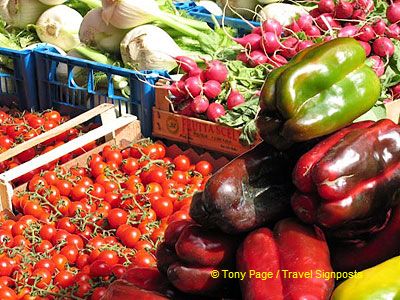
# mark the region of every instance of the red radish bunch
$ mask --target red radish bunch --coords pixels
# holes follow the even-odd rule
[[[172,100],[177,107],[179,113],[187,116],[204,115],[211,121],[216,121],[221,116],[225,115],[225,110],[222,105],[214,102],[222,92],[222,84],[225,83],[228,78],[229,73],[227,68],[223,62],[216,60],[206,62],[206,68],[202,70],[193,59],[183,56],[178,56],[176,60],[181,70],[185,71],[185,75],[178,81],[171,84],[168,88],[173,97]],[[239,103],[237,100],[235,103]]]

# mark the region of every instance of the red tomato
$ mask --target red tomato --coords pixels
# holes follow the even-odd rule
[[[139,241],[141,234],[140,230],[139,229],[135,227],[130,226],[126,228],[120,233],[120,238],[122,243],[127,247],[132,248],[134,248],[134,245]]]
[[[73,285],[74,283],[74,274],[69,271],[63,270],[62,270],[55,276],[54,281],[54,282],[58,287],[62,288],[66,288]]]
[[[139,168],[139,164],[137,159],[130,157],[128,157],[128,158],[122,161],[122,171],[128,175],[133,175],[137,172]]]
[[[187,156],[183,155],[179,155],[173,159],[173,164],[175,165],[175,169],[179,171],[184,171],[184,172],[189,170],[190,166],[190,160]]]
[[[37,287],[44,289],[45,288],[50,284],[52,277],[52,275],[50,271],[44,268],[36,268],[33,273],[32,276],[31,280],[28,281],[28,283],[32,284],[35,282]]]
[[[1,276],[0,279],[0,288],[3,287],[13,287],[15,286],[15,282],[14,281],[11,277],[7,276]]]
[[[0,257],[0,276],[11,276],[12,273],[14,268],[11,262],[10,258],[6,257],[7,256],[4,256]]]
[[[151,200],[150,199],[151,206],[158,218],[161,219],[171,215],[173,213],[174,209],[174,208],[173,204],[171,200],[165,197],[163,197],[153,201]]]
[[[100,260],[95,260],[90,266],[90,276],[95,277],[102,277],[111,275],[111,266],[106,263],[105,262]]]
[[[7,287],[0,287],[0,299],[5,300],[17,300],[18,298],[15,292],[11,288]]]
[[[12,235],[9,231],[0,229],[0,244],[1,246],[5,245],[7,247],[13,247],[14,245],[14,240]]]
[[[60,113],[54,110],[52,110],[43,114],[44,119],[48,121],[53,121],[57,123],[58,125],[61,121],[61,117]]]
[[[56,186],[59,190],[60,194],[63,196],[69,196],[73,187],[72,188],[72,183],[70,181],[61,179],[62,180],[57,180],[56,185]]]
[[[67,236],[66,240],[66,244],[69,245],[74,245],[79,250],[83,249],[84,245],[84,243],[82,239],[79,235],[74,234],[70,234],[72,235]]]
[[[43,224],[39,232],[40,237],[43,239],[48,240],[52,240],[53,237],[56,233],[56,229],[54,225],[47,224]]]
[[[122,156],[121,152],[117,149],[113,149],[115,150],[110,150],[104,153],[104,150],[102,155],[106,162],[115,162],[118,166],[121,165],[122,161]]]
[[[150,241],[146,240],[141,240],[137,242],[134,247],[137,251],[142,250],[149,251],[153,250],[154,246]]]
[[[128,219],[128,215],[127,212],[122,209],[118,208],[110,209],[107,219],[109,223],[110,227],[115,229],[117,228],[121,225],[126,224]]]
[[[101,300],[106,293],[106,288],[104,287],[98,287],[93,290],[93,294],[91,296],[90,300]]]
[[[79,281],[78,283],[77,281],[78,288],[75,293],[75,295],[82,298],[87,299],[87,297],[92,289],[92,285],[87,281]]]
[[[101,252],[97,258],[97,260],[103,261],[104,262],[110,266],[113,266],[117,264],[119,260],[118,254],[115,251],[111,250],[105,250]]]
[[[89,255],[87,254],[79,254],[75,263],[78,268],[81,269],[86,265],[88,265],[89,261]],[[77,279],[76,279],[77,281],[79,280]]]
[[[137,252],[133,258],[132,263],[133,266],[142,267],[151,267],[155,265],[156,263],[155,257],[151,254],[143,250],[141,250]]]
[[[112,274],[118,279],[122,277],[124,274],[126,270],[126,266],[125,268],[124,266],[120,264],[117,264],[113,266],[111,270]]]
[[[56,264],[51,259],[47,259],[45,258],[40,260],[34,265],[34,269],[39,269],[43,268],[47,270],[52,274],[54,273],[56,268]]]
[[[197,163],[195,167],[195,171],[199,172],[203,177],[207,176],[212,173],[213,169],[213,167],[209,162],[205,161],[201,161]]]

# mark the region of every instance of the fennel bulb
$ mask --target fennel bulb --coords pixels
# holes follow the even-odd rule
[[[42,13],[49,7],[42,3],[36,0],[0,0],[0,17],[8,24],[14,27],[22,28],[30,24],[34,24]]]
[[[62,4],[68,0],[38,0],[44,4],[52,6],[58,5]]]
[[[80,25],[83,19],[81,15],[75,10],[64,5],[58,5],[47,10],[41,15],[36,24],[36,31],[41,41],[44,42],[56,45],[65,51],[68,51],[80,44],[79,35],[79,31]]]
[[[128,29],[148,23],[155,21],[156,17],[152,16],[156,14],[161,12],[158,5],[155,1],[151,0],[102,0],[103,11],[102,12],[102,18],[106,24],[111,24],[117,28],[124,29]]]
[[[79,34],[80,41],[92,47],[112,53],[119,53],[120,44],[127,31],[115,27],[110,24],[108,26],[102,19],[102,9],[98,8],[99,9],[94,9],[87,13],[84,17],[80,27]]]
[[[125,64],[139,70],[162,69],[169,71],[173,70],[177,65],[174,58],[180,55],[184,55],[184,52],[166,32],[158,27],[153,25],[143,25],[133,29],[127,33],[121,43],[120,48],[122,59]]]
[[[87,84],[88,76],[89,71],[87,69],[79,67],[75,67],[70,71],[72,72],[70,76],[71,77],[71,83],[74,84],[81,86],[81,87],[86,85]],[[56,70],[57,78],[59,81],[65,84],[68,84],[69,80],[69,78],[68,65],[64,63],[59,63]],[[84,58],[83,56],[79,54],[76,50],[72,50],[67,53],[61,50],[57,49],[58,50],[60,54],[67,56],[78,58]]]
[[[202,6],[207,9],[210,13],[216,16],[220,16],[223,15],[223,12],[221,8],[215,2],[207,0],[200,0],[202,1],[198,1],[197,4],[198,6]]]

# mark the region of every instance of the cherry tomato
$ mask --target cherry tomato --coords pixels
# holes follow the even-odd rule
[[[14,268],[11,262],[10,258],[6,257],[7,256],[4,256],[0,257],[0,276],[11,276],[12,273]]]
[[[101,300],[106,293],[106,288],[104,287],[98,287],[93,290],[93,294],[91,296],[90,300]]]
[[[104,153],[104,150],[102,155],[106,162],[115,162],[118,166],[121,165],[122,161],[122,156],[121,152],[117,149],[113,149],[115,150],[110,150]]]
[[[31,284],[36,283],[36,286],[43,289],[47,287],[50,283],[52,278],[52,275],[50,271],[44,268],[36,268],[33,273],[30,281],[27,282]]]
[[[57,123],[58,124],[60,124],[61,120],[61,116],[60,113],[54,110],[52,110],[43,114],[44,119],[48,121],[53,121]]]
[[[134,266],[141,267],[150,267],[155,265],[156,263],[155,257],[151,254],[143,250],[137,251],[132,261],[132,265]]]
[[[15,282],[14,281],[11,277],[7,276],[1,276],[0,279],[0,288],[3,287],[13,287],[15,286]]]
[[[44,258],[40,260],[35,264],[34,269],[39,269],[43,268],[47,270],[52,274],[54,273],[56,268],[56,264],[50,259],[48,259]]]
[[[207,176],[212,173],[213,169],[212,165],[209,162],[205,161],[199,161],[195,166],[195,171],[199,172],[203,177]]]
[[[161,197],[161,198],[154,200],[155,201],[150,200],[151,206],[158,218],[161,219],[171,215],[173,213],[174,209],[174,207],[172,201],[166,197]]]
[[[5,300],[17,300],[18,298],[15,292],[11,288],[7,287],[0,287],[0,299]]]
[[[75,263],[78,268],[81,269],[86,265],[88,265],[89,261],[89,256],[90,255],[82,253],[84,254],[79,254]]]
[[[62,288],[66,288],[73,285],[74,283],[74,274],[69,271],[63,270],[62,270],[55,276],[54,281],[54,282],[58,287]]]
[[[63,196],[69,196],[73,187],[71,182],[67,180],[57,180],[56,185],[56,186],[59,190],[60,194]]]
[[[90,275],[93,277],[102,277],[111,275],[111,266],[106,263],[105,262],[100,260],[95,260],[90,266]]]
[[[9,231],[0,229],[0,246],[2,246],[4,245],[8,247],[13,247],[14,243],[14,240],[12,235]]]
[[[87,297],[85,296],[89,295],[89,294],[92,289],[92,285],[87,281],[81,281],[77,282],[78,289],[76,290],[75,295],[82,298],[86,299]]]
[[[126,224],[128,219],[128,215],[126,211],[122,209],[118,208],[114,208],[109,211],[109,213],[107,219],[109,223],[110,227],[115,229],[122,225],[122,224]]]
[[[118,279],[122,277],[124,274],[126,270],[126,266],[125,268],[124,266],[120,264],[115,264],[117,265],[114,265],[111,269],[112,274]]]
[[[129,157],[122,161],[122,171],[128,175],[133,175],[138,171],[139,167],[139,165],[138,160],[132,157]]]
[[[101,252],[97,258],[97,260],[103,261],[104,262],[110,266],[113,266],[117,264],[119,260],[118,254],[115,251],[111,250],[105,250]]]
[[[138,241],[139,241],[141,234],[140,230],[139,229],[135,227],[130,226],[126,228],[120,233],[120,237],[121,241],[126,247],[133,248]]]
[[[189,170],[190,166],[190,160],[187,156],[183,155],[179,155],[172,160],[174,161],[172,161],[175,166],[175,169],[179,171],[184,171],[184,172]]]

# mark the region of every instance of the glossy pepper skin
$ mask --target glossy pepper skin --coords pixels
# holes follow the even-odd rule
[[[203,192],[195,194],[191,203],[190,214],[194,220],[205,227],[218,228],[224,232],[231,234],[250,231],[267,223],[273,223],[290,214],[290,198],[294,189],[290,181],[290,176],[294,163],[290,162],[287,154],[282,153],[266,143],[262,143],[235,159],[215,173],[208,181]]]
[[[179,291],[193,295],[215,296],[216,297],[234,295],[236,283],[231,287],[231,280],[226,280],[221,276],[217,278],[212,278],[211,273],[213,270],[234,269],[236,251],[240,241],[238,237],[230,236],[215,230],[211,231],[199,225],[187,220],[182,220],[170,223],[167,228],[165,234],[165,241],[159,245],[156,255],[157,259],[157,267],[160,272],[165,274],[171,284]]]
[[[261,137],[267,142],[279,148],[285,148],[293,142],[305,141],[332,133],[347,125],[366,112],[374,105],[380,94],[380,82],[373,70],[365,64],[366,56],[364,49],[357,41],[351,38],[338,38],[330,41],[318,44],[303,50],[287,64],[271,72],[265,82],[261,92],[260,101],[261,112],[257,124]]]
[[[336,288],[332,296],[332,300],[374,300],[378,299],[393,300],[397,300],[400,294],[400,278],[399,274],[400,266],[400,257],[398,256],[369,269],[362,271],[355,276],[345,281]]]
[[[376,122],[367,121],[356,123],[330,136],[300,158],[293,172],[293,181],[298,190],[292,198],[292,207],[299,218],[305,222],[317,224],[331,229],[349,225],[353,222],[358,222],[372,217],[379,213],[383,213],[400,202],[400,126],[395,124],[391,120],[386,119]]]
[[[331,241],[331,259],[333,267],[337,271],[346,271],[363,270],[374,266],[399,254],[400,246],[400,205],[388,211],[388,219],[383,228],[369,237],[365,239],[344,241],[334,240]]]
[[[322,232],[316,228],[304,225],[293,219],[284,219],[277,223],[273,231],[264,227],[251,232],[245,239],[239,248],[237,254],[237,271],[246,273],[245,279],[241,281],[242,299],[247,300],[280,300],[315,299],[321,300],[329,299],[334,286],[334,279],[324,279],[321,272],[332,272],[328,247]],[[265,280],[250,275],[250,272],[270,272],[271,276]]]

